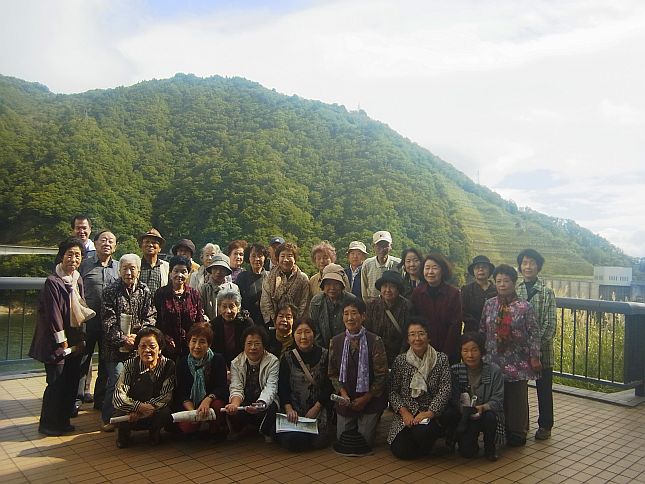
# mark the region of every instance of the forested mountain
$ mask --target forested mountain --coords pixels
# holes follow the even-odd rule
[[[263,241],[278,233],[303,247],[302,267],[310,269],[308,250],[320,239],[332,240],[342,255],[350,240],[359,239],[370,245],[372,231],[388,228],[394,236],[395,254],[407,245],[444,252],[462,273],[470,257],[481,252],[490,255],[494,262],[512,262],[515,254],[524,247],[534,246],[547,257],[546,273],[591,275],[593,263],[616,264],[629,260],[614,246],[571,221],[555,219],[530,210],[523,210],[476,183],[447,163],[360,111],[283,95],[241,78],[206,77],[178,74],[171,79],[144,82],[131,86],[72,95],[56,95],[43,86],[0,75],[0,243],[55,244],[69,232],[69,217],[78,211],[91,215],[95,229],[110,227],[121,238],[121,250],[136,250],[135,235],[155,225],[169,242],[190,236],[198,246],[210,240],[224,246],[235,238]]]

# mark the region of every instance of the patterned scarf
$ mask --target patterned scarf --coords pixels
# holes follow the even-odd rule
[[[366,330],[364,326],[357,334],[351,334],[347,329],[345,332],[345,337],[341,362],[339,381],[344,384],[347,382],[347,369],[350,349],[350,340],[358,338],[360,340],[358,369],[357,374],[356,392],[361,393],[366,393],[369,389],[369,357]]]
[[[78,281],[80,277],[80,273],[75,270],[71,276],[64,273],[62,269],[62,265],[60,263],[56,265],[55,271],[58,277],[62,279],[66,286],[70,286],[70,327],[80,327],[83,323],[96,316],[95,311],[88,307],[85,301],[79,294]]]
[[[428,347],[423,357],[423,358],[418,357],[411,347],[409,348],[406,354],[406,361],[411,365],[417,369],[417,370],[413,375],[410,382],[411,396],[415,398],[419,397],[424,392],[428,392],[427,383],[430,373],[435,367],[437,359],[437,352],[430,344]]]
[[[209,364],[214,355],[213,351],[209,348],[206,355],[201,359],[197,360],[190,354],[188,355],[187,360],[190,371],[194,379],[190,394],[191,400],[195,406],[199,405],[206,396],[204,368]]]
[[[496,339],[498,351],[505,352],[511,344],[513,339],[512,330],[512,315],[510,305],[518,296],[513,292],[510,296],[498,296],[498,300],[500,304],[500,310],[499,308],[496,324]]]

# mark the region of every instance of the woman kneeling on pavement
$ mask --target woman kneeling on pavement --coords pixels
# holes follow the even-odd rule
[[[210,348],[213,338],[213,332],[209,323],[196,323],[190,329],[187,335],[189,354],[178,360],[176,371],[177,401],[179,409],[183,411],[197,410],[198,416],[201,420],[206,419],[213,408],[216,419],[209,421],[209,431],[215,437],[222,437],[226,429],[224,416],[220,412],[228,400],[228,388],[226,364],[222,355],[213,352]],[[202,422],[180,422],[176,424],[181,432],[189,434],[196,432],[200,429]]]
[[[439,422],[439,418],[446,407],[451,395],[451,378],[447,355],[436,351],[430,344],[427,327],[418,320],[412,320],[407,329],[407,336],[410,347],[408,351],[400,355],[395,359],[390,378],[390,405],[394,413],[387,441],[393,454],[400,459],[413,459],[430,453],[436,439],[443,435],[443,425]]]
[[[460,343],[460,350],[463,363],[451,366],[453,385],[453,400],[460,407],[461,418],[457,428],[456,437],[460,455],[467,458],[475,457],[479,450],[478,442],[479,434],[483,432],[484,440],[484,452],[487,459],[494,462],[498,459],[497,448],[502,445],[504,438],[504,380],[501,371],[497,365],[481,361],[485,351],[483,338],[481,334],[474,332],[469,332],[462,335]]]
[[[228,416],[230,432],[228,438],[231,440],[260,433],[264,435],[267,441],[272,440],[278,401],[277,393],[278,389],[279,360],[272,354],[265,350],[267,343],[267,335],[265,329],[259,326],[251,326],[243,332],[244,351],[231,361],[231,378],[229,404],[224,407]],[[243,412],[239,407],[245,407]]]
[[[163,334],[156,327],[145,327],[137,333],[134,346],[137,350],[137,356],[126,361],[122,372],[118,379],[114,393],[113,402],[115,410],[114,417],[129,416],[127,421],[118,423],[117,447],[122,448],[129,447],[131,430],[149,430],[149,443],[154,446],[160,442],[160,431],[170,420],[170,404],[175,384],[175,365],[173,361],[161,355],[164,344]]]

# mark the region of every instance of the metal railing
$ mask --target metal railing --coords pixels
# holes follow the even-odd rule
[[[565,378],[621,388],[625,389],[634,388],[637,396],[645,396],[645,303],[620,302],[558,297],[556,301],[557,307],[557,327],[554,345],[554,374]]]
[[[636,395],[645,396],[645,304],[558,297],[557,301],[557,327],[554,345],[554,374],[566,378],[622,388],[635,388]],[[38,294],[46,278],[0,278],[0,372],[9,365],[30,361],[27,355],[37,317]]]

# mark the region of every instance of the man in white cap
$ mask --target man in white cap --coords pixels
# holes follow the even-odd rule
[[[363,264],[361,271],[361,293],[364,301],[374,298],[378,298],[380,293],[375,286],[376,281],[381,277],[386,270],[395,270],[395,266],[401,261],[399,258],[389,255],[392,249],[392,237],[389,231],[378,231],[373,234],[373,245],[376,256],[367,259]]]
[[[346,254],[350,265],[344,269],[349,281],[349,291],[357,297],[362,299],[361,284],[361,269],[368,253],[365,244],[360,241],[351,241]]]

